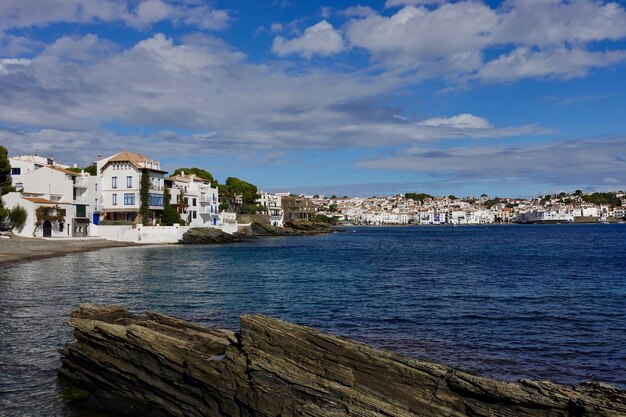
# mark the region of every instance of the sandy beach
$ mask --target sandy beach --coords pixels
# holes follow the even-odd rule
[[[105,248],[135,246],[139,244],[124,242],[117,242],[100,239],[67,239],[49,240],[37,238],[26,238],[14,236],[10,238],[0,238],[0,265],[5,265],[10,263],[27,261],[52,257],[61,256],[72,253],[86,252],[93,251]]]

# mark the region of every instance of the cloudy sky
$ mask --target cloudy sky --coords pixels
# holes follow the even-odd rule
[[[159,160],[170,171],[179,166],[198,166],[212,171],[219,180],[235,175],[268,190],[349,195],[377,195],[414,191],[436,194],[524,196],[577,189],[609,190],[626,189],[626,2],[593,0],[528,0],[484,1],[408,0],[354,1],[236,0],[1,0],[0,5],[0,142],[13,154],[35,153],[82,165],[125,148]]]

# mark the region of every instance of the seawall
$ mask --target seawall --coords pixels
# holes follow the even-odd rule
[[[90,391],[99,404],[116,412],[131,415],[256,417],[405,416],[544,416],[548,417],[626,416],[626,392],[615,387],[597,383],[583,383],[571,388],[547,382],[527,381],[507,383],[479,377],[441,365],[395,354],[309,328],[258,315],[242,316],[240,332],[207,328],[156,313],[134,314],[121,307],[82,305],[70,318],[69,323],[75,330],[76,341],[63,347],[60,376]]]

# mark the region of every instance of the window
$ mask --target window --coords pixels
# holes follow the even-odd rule
[[[115,175],[114,178],[113,176],[111,180],[112,182],[112,188],[116,189],[117,187],[117,178]]]
[[[64,230],[64,223],[59,223],[59,232],[63,232]]]
[[[117,205],[117,194],[112,194],[112,205]]]
[[[135,194],[133,193],[125,193],[124,196],[124,205],[135,205]]]
[[[127,188],[132,188],[132,176],[127,176]]]
[[[21,175],[21,168],[11,168],[11,175]]]
[[[149,206],[163,206],[163,195],[161,194],[150,194],[149,197]]]
[[[195,211],[193,211],[192,214],[193,219],[196,219],[197,217],[197,212]]]
[[[134,214],[129,212],[126,212],[125,215],[125,220],[129,222],[132,222],[134,219]]]
[[[193,202],[192,206],[195,207],[197,204],[197,199],[195,198],[193,198]]]

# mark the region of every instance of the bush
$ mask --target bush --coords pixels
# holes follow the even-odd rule
[[[176,223],[183,225],[184,223],[176,209],[168,205],[164,208],[163,213],[161,219],[162,223],[167,226],[170,226]]]
[[[9,211],[8,217],[13,227],[17,229],[22,229],[26,222],[28,216],[27,212],[24,208],[18,205]]]

